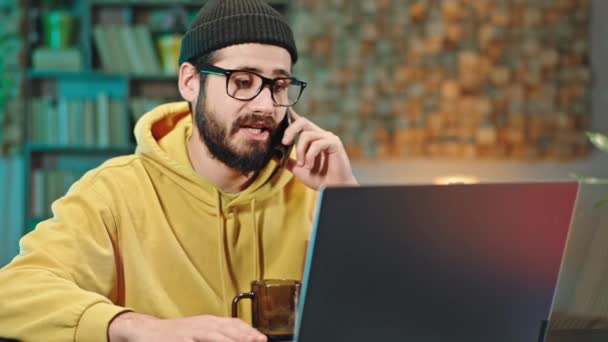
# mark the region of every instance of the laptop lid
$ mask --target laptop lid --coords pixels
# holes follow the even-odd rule
[[[491,341],[542,341],[554,293],[577,192],[577,182],[508,184],[367,186],[352,188],[327,188],[321,194],[309,247],[296,328],[296,342],[406,340],[421,342],[450,341],[484,342]]]

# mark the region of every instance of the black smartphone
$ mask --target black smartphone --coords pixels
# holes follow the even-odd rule
[[[294,145],[293,143],[289,145],[283,145],[281,142],[275,149],[275,155],[279,161],[279,166],[284,167],[290,155]],[[282,137],[285,131],[292,121],[290,109],[288,107],[286,113],[280,124],[279,129],[281,133],[280,135],[282,139]]]

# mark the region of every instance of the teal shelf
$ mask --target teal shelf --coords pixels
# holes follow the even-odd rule
[[[160,81],[164,80],[169,81],[176,81],[179,77],[175,74],[155,74],[157,75],[151,74],[147,75],[143,74],[131,74],[126,76],[128,79],[133,80],[155,80]]]
[[[56,92],[67,97],[78,98],[96,98],[99,93],[103,92],[114,98],[126,99],[128,92],[128,85],[129,79],[127,75],[105,73],[93,70],[77,72],[48,71],[29,69],[26,76],[31,80],[36,79],[51,79],[57,81]]]
[[[173,5],[178,6],[202,6],[201,0],[190,0],[192,1],[184,0],[175,1],[169,0],[130,0],[126,1],[116,0],[90,0],[90,4],[96,6],[122,6],[155,7],[165,7]]]
[[[89,78],[114,78],[123,77],[125,76],[104,73],[93,71],[55,71],[39,70],[31,69],[27,71],[27,77],[30,79],[52,79]]]
[[[29,69],[26,76],[30,79],[109,79],[119,79],[142,80],[177,80],[177,75],[171,74],[124,74],[108,73],[94,70],[90,71],[81,71],[77,72],[73,71],[50,71]]]
[[[86,155],[95,154],[99,155],[102,154],[114,155],[123,154],[132,154],[135,150],[135,146],[117,146],[105,147],[93,146],[71,145],[62,145],[40,144],[26,144],[25,150],[31,154],[36,153],[68,154],[88,154]]]
[[[204,1],[198,0],[129,0],[125,1],[117,0],[90,0],[89,3],[94,6],[121,6],[150,7],[165,7],[174,5],[175,6],[194,6],[199,7],[203,5]],[[272,5],[284,5],[288,4],[290,0],[268,0],[267,2]]]

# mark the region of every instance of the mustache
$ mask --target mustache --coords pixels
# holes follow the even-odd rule
[[[234,134],[243,126],[263,125],[268,131],[273,132],[278,128],[278,124],[272,117],[268,116],[261,115],[255,114],[250,114],[237,118],[233,123],[231,129],[231,135]]]

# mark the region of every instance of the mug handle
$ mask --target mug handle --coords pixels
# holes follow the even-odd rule
[[[234,318],[238,318],[238,301],[242,299],[252,299],[256,296],[254,292],[245,292],[247,293],[242,293],[235,296],[232,302],[232,317]]]

